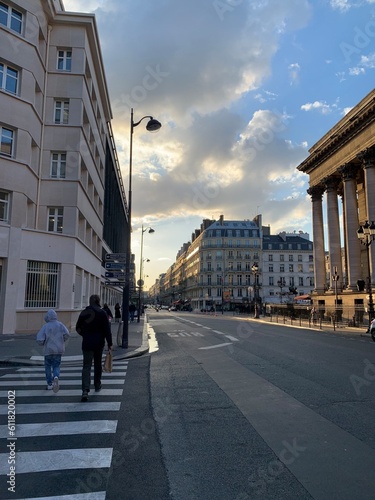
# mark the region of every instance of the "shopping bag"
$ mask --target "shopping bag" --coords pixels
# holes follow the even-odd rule
[[[112,353],[110,350],[106,355],[103,365],[103,371],[106,372],[111,373],[112,371]]]

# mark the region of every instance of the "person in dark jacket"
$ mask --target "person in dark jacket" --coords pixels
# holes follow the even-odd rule
[[[93,359],[94,361],[94,382],[95,392],[101,391],[102,361],[102,355],[106,340],[109,351],[112,349],[112,337],[110,325],[106,312],[100,306],[100,299],[98,295],[91,295],[89,305],[80,314],[76,324],[76,330],[78,334],[82,336],[83,365],[82,374],[82,396],[81,401],[88,401],[88,394],[90,390],[91,370]]]
[[[120,322],[121,318],[121,307],[119,303],[116,303],[115,306],[115,320],[116,322]]]
[[[113,318],[113,315],[111,310],[108,305],[108,304],[105,303],[103,306],[103,309],[106,313],[109,320],[110,322]]]

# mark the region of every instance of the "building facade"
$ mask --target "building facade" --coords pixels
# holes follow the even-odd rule
[[[375,90],[373,90],[310,149],[308,158],[297,167],[309,176],[309,193],[312,203],[312,213],[314,252],[315,286],[313,295],[314,305],[322,310],[335,309],[335,305],[344,311],[350,311],[356,322],[361,324],[365,312],[370,313],[375,269],[375,246],[371,244],[369,225],[375,220],[375,200],[371,193],[375,183]],[[328,250],[330,275],[329,286],[326,285],[325,264],[325,249]],[[323,210],[323,198],[326,203],[326,214]],[[328,229],[326,240],[324,228],[326,224]],[[363,233],[364,226],[367,237]],[[361,226],[362,232],[357,233]],[[363,238],[357,238],[362,234]]]
[[[36,0],[28,2],[16,1],[0,3],[0,107],[2,111],[0,119],[1,142],[0,147],[0,333],[35,332],[40,328],[45,310],[55,308],[68,327],[74,326],[79,311],[86,306],[91,293],[101,294],[103,300],[114,303],[121,300],[121,289],[105,286],[105,253],[125,251],[124,229],[127,223],[127,206],[111,126],[112,116],[95,18],[92,14],[66,13],[60,0]]]

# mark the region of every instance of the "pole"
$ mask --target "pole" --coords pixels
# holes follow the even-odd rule
[[[130,133],[129,162],[129,181],[128,204],[128,216],[127,237],[127,246],[125,264],[125,284],[123,288],[123,296],[122,315],[123,325],[122,348],[128,348],[129,320],[129,309],[130,287],[130,274],[131,252],[131,221],[132,199],[132,159],[133,137],[133,129],[134,125],[133,118],[133,108],[131,108]]]
[[[371,323],[374,318],[374,307],[372,289],[371,277],[370,258],[370,246],[372,242],[370,235],[366,235],[366,245],[367,253],[368,275],[368,284],[367,289],[369,296],[368,310],[369,316],[369,328],[371,325]]]
[[[141,238],[140,259],[140,277],[138,285],[138,309],[137,320],[138,324],[140,322],[141,308],[141,303],[142,291],[143,283],[142,279],[143,271],[143,238],[144,232],[143,225],[142,223],[141,234]]]

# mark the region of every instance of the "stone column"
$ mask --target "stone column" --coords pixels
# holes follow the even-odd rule
[[[373,190],[375,187],[375,148],[368,148],[359,155],[359,159],[361,160],[364,171],[364,178],[367,219],[370,223],[375,220],[375,194]],[[375,278],[374,273],[375,275],[375,243],[370,245],[369,251],[370,253],[370,265],[369,276],[371,276],[371,283],[374,284]],[[362,223],[366,221],[361,221]]]
[[[361,278],[361,254],[360,243],[357,235],[357,231],[359,226],[356,190],[356,179],[358,167],[354,163],[349,163],[339,168],[339,172],[341,173],[343,181],[345,215],[345,240],[347,248],[347,288],[353,291],[357,289],[357,280]]]
[[[313,234],[314,273],[315,291],[320,294],[324,293],[326,284],[325,261],[324,236],[322,201],[322,196],[324,192],[323,186],[318,185],[308,189],[307,192],[311,197],[312,201],[312,212]]]
[[[330,288],[335,289],[335,284],[332,278],[336,267],[339,278],[337,285],[338,290],[342,290],[342,284],[343,274],[342,270],[341,247],[339,213],[337,189],[341,179],[334,177],[327,177],[324,181],[327,194],[327,212],[328,234],[328,244],[330,268]]]

